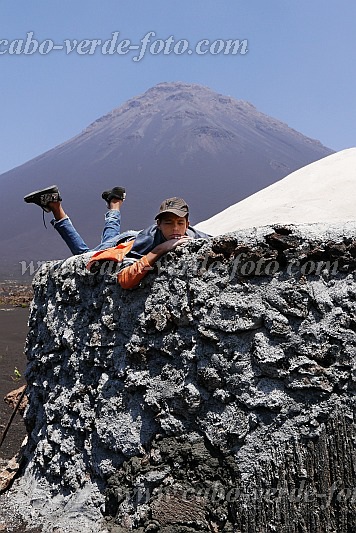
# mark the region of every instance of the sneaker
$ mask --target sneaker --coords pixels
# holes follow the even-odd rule
[[[32,192],[24,197],[24,201],[27,203],[33,203],[41,207],[46,213],[51,211],[48,206],[49,202],[57,202],[62,200],[60,193],[57,186],[55,185],[43,189]]]
[[[108,209],[110,206],[110,201],[114,198],[124,201],[126,196],[125,188],[121,187],[114,187],[113,189],[106,191],[105,190],[102,194],[102,198],[107,202]]]

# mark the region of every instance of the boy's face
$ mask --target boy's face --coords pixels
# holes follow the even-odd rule
[[[174,239],[178,239],[185,235],[185,233],[189,225],[189,221],[184,217],[180,217],[172,213],[164,213],[157,221],[157,225],[161,231],[165,239],[169,240]]]

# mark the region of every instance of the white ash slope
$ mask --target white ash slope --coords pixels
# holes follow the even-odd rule
[[[245,228],[258,227],[276,223],[287,224],[324,223],[344,222],[350,220],[356,220],[356,148],[350,148],[323,158],[296,171],[279,181],[265,188],[208,219],[200,223],[195,227],[213,235],[219,235]]]

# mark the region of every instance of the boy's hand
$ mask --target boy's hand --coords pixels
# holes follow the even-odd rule
[[[172,250],[179,246],[183,245],[187,243],[191,240],[191,238],[187,236],[182,236],[182,237],[171,239],[159,245],[164,250],[163,253],[167,253],[167,252]]]
[[[171,239],[163,243],[158,245],[150,252],[145,256],[149,265],[153,266],[160,257],[169,251],[174,250],[177,246],[181,246],[189,242],[191,238],[187,236],[181,236],[183,237]]]

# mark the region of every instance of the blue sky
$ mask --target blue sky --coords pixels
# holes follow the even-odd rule
[[[233,0],[138,0],[131,2],[123,0],[0,0],[0,52],[6,50],[6,44],[25,37],[30,31],[39,44],[48,39],[59,46],[66,40],[101,39],[104,43],[116,31],[120,32],[119,40],[128,39],[136,45],[151,30],[157,35],[151,40],[174,37],[175,42],[183,38],[193,46],[202,39],[248,39],[248,51],[245,55],[151,54],[147,52],[141,61],[133,61],[134,53],[103,55],[99,46],[95,53],[82,55],[75,52],[68,54],[63,50],[53,50],[46,54],[0,54],[1,82],[0,173],[15,167],[71,138],[92,122],[134,96],[163,81],[180,81],[204,84],[218,92],[251,102],[261,111],[285,122],[291,127],[336,150],[356,146],[356,105],[355,36],[356,4],[354,0]]]

